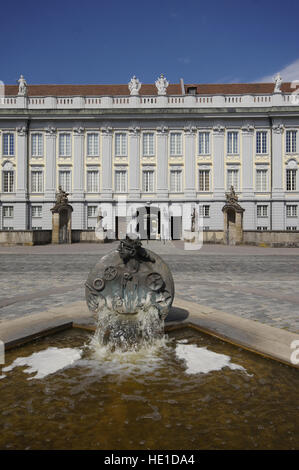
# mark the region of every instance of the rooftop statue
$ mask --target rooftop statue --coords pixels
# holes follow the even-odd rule
[[[128,85],[130,91],[130,95],[132,96],[136,96],[139,95],[139,91],[141,87],[141,83],[138,78],[134,75],[132,79],[130,81]]]
[[[279,73],[274,77],[275,86],[274,89],[274,93],[281,93],[282,78],[281,77]]]
[[[24,75],[20,75],[20,77],[17,82],[19,83],[19,88],[18,95],[21,96],[26,96],[27,94],[27,83],[23,76]]]
[[[156,80],[155,84],[158,91],[158,95],[166,95],[166,90],[169,84],[169,83],[162,73],[159,78]]]

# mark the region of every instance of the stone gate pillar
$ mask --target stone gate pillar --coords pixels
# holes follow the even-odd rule
[[[239,205],[237,196],[235,193],[233,186],[231,186],[230,192],[226,194],[226,203],[222,209],[224,216],[223,244],[232,245],[242,244],[243,240],[243,214],[245,210]]]

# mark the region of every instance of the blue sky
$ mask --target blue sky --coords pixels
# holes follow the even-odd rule
[[[160,73],[164,73],[170,82],[177,83],[182,77],[186,83],[214,83],[247,82],[271,80],[276,72],[281,71],[284,81],[299,79],[299,2],[295,0],[274,1],[252,0],[243,1],[157,0],[140,1],[132,0],[97,0],[73,1],[66,0],[45,2],[28,0],[27,2],[16,0],[2,4],[0,29],[2,64],[0,78],[4,83],[14,84],[22,72],[28,83],[127,83],[134,74],[144,83],[153,83]]]

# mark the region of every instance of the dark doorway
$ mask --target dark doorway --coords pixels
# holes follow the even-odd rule
[[[174,240],[178,240],[182,238],[182,216],[171,216],[171,239]]]
[[[159,208],[155,207],[146,206],[138,208],[137,213],[137,225],[136,229],[138,234],[139,234],[141,239],[150,239],[154,240],[159,238],[161,221],[160,212]]]
[[[59,243],[68,243],[68,231],[67,233],[68,225],[68,211],[66,210],[61,210],[59,214]]]

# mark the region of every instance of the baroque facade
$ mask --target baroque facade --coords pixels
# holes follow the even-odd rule
[[[51,210],[55,202],[55,195],[59,186],[69,194],[69,201],[73,208],[72,228],[80,230],[94,229],[100,213],[105,228],[118,238],[126,231],[137,231],[142,238],[181,238],[186,230],[191,230],[192,214],[196,213],[205,230],[224,230],[222,207],[225,203],[225,192],[233,185],[241,205],[245,209],[243,221],[245,230],[299,230],[299,108],[296,91],[290,83],[283,83],[280,77],[275,77],[274,83],[232,84],[184,84],[183,79],[177,84],[170,84],[162,74],[154,84],[143,84],[134,76],[127,85],[28,85],[22,75],[16,85],[5,85],[0,100],[0,139],[1,143],[0,204],[0,230],[52,229]]]

